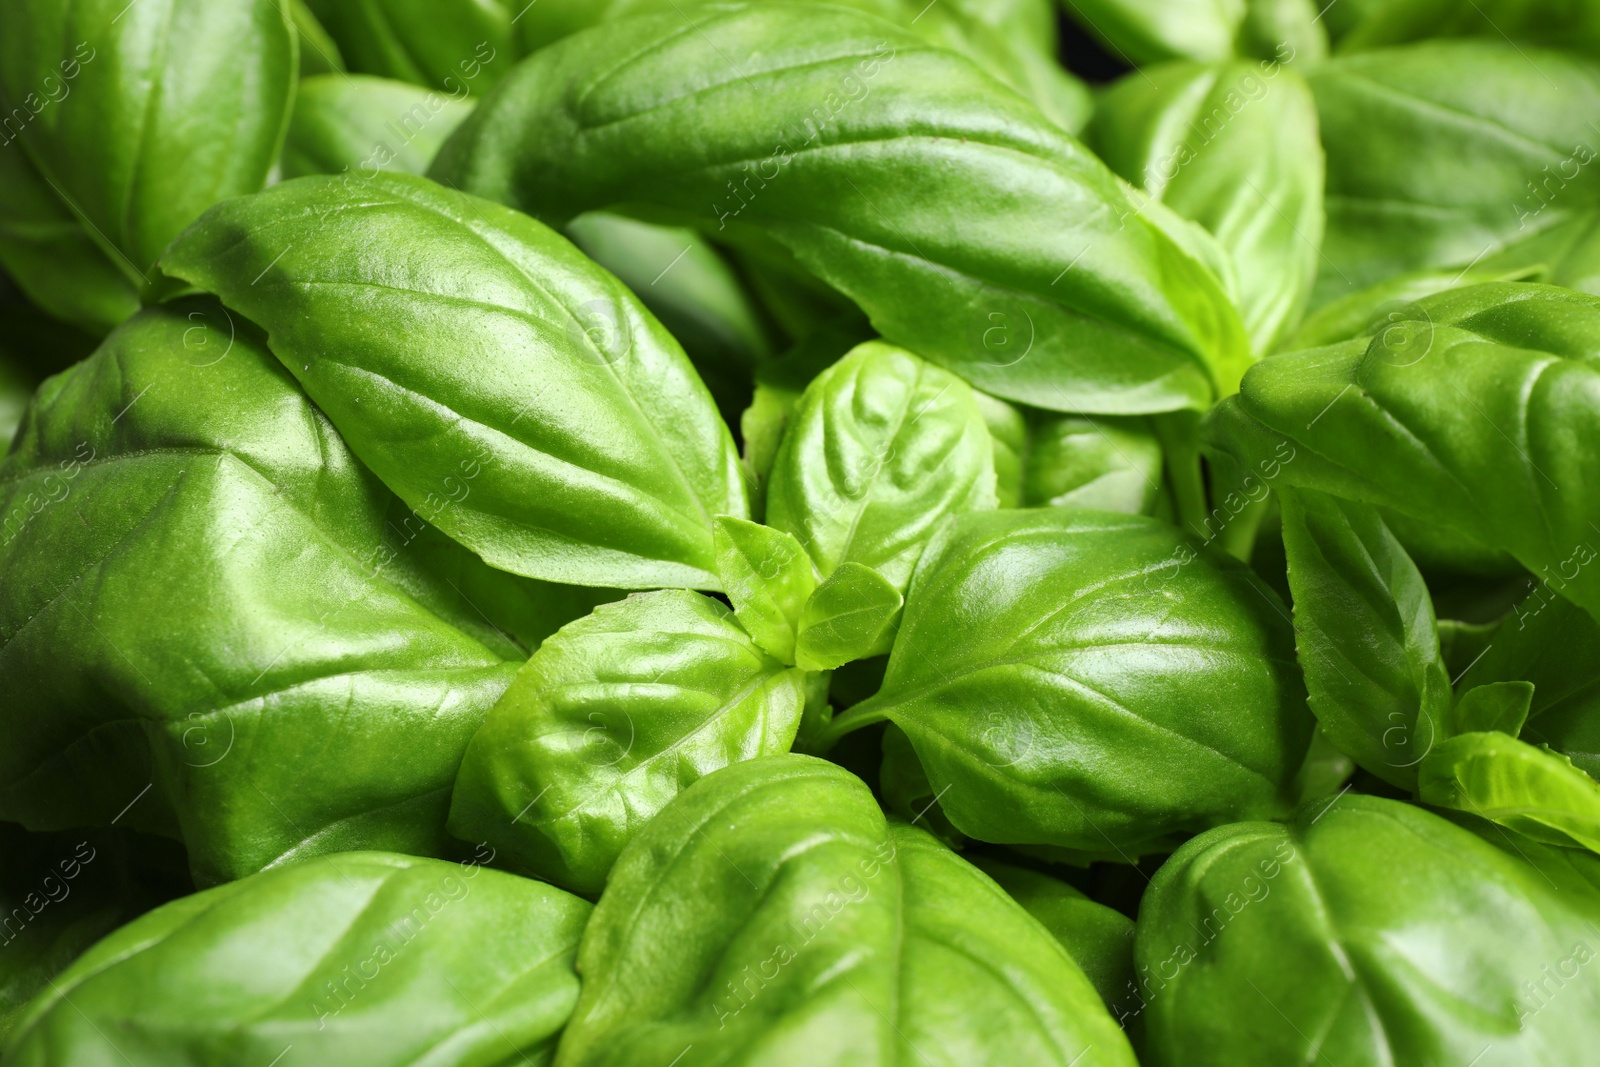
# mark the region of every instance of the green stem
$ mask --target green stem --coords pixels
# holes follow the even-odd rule
[[[1192,412],[1174,412],[1151,417],[1156,433],[1162,445],[1169,479],[1173,492],[1179,526],[1195,536],[1203,536],[1208,513],[1208,506],[1199,448],[1199,414]]]
[[[878,704],[877,698],[871,698],[852,707],[826,724],[813,738],[812,750],[819,754],[825,754],[845,735],[888,718],[887,707]]]
[[[1241,562],[1249,563],[1258,532],[1270,509],[1270,496],[1264,496],[1258,500],[1251,501],[1222,529],[1217,539],[1218,547]]]

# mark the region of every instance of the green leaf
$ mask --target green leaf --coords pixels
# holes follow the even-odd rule
[[[359,462],[246,321],[206,299],[147,309],[120,327],[91,358],[43,384],[0,477],[0,692],[29,694],[27,700],[0,700],[0,818],[40,830],[115,823],[182,838],[201,884],[234,878],[295,858],[373,845],[425,855],[445,848],[448,794],[467,743],[525,654],[499,630],[525,628],[488,601],[462,597],[484,565],[399,503]],[[500,585],[527,586],[531,599],[515,617],[540,615],[534,584],[500,573]]]
[[[1224,60],[1235,56],[1287,62],[1296,59],[1316,61],[1327,52],[1327,37],[1319,25],[1323,11],[1310,0],[1066,0],[1063,7],[1119,59],[1130,65],[1143,66],[1166,59]]]
[[[1481,37],[1576,51],[1600,57],[1600,14],[1590,5],[1559,0],[1384,0],[1340,41],[1342,51],[1359,51],[1389,47],[1430,38]]]
[[[358,179],[384,171],[423,174],[445,140],[471,111],[470,103],[402,82],[370,76],[333,73],[301,79],[280,164],[286,179],[309,174],[349,174]]]
[[[766,522],[795,535],[825,578],[847,561],[875,569],[894,587],[903,591],[928,540],[949,516],[996,507],[992,441],[971,389],[958,378],[895,346],[867,341],[825,371],[808,386],[790,417],[773,466],[768,489]]]
[[[1600,198],[1600,168],[1592,167],[1600,142],[1589,122],[1600,109],[1600,64],[1571,54],[1516,45],[1498,36],[1491,40],[1436,41],[1336,57],[1307,74],[1316,99],[1327,160],[1325,263],[1312,301],[1315,307],[1399,274],[1424,269],[1475,265],[1478,258],[1590,209]]]
[[[1296,458],[1282,465],[1281,481],[1358,501],[1470,536],[1480,544],[1507,551],[1536,576],[1543,601],[1562,596],[1600,612],[1599,496],[1592,491],[1600,429],[1600,367],[1592,358],[1600,342],[1600,299],[1545,285],[1498,283],[1441,293],[1408,306],[1400,320],[1370,339],[1264,359],[1247,377],[1240,396],[1220,404],[1211,418],[1211,438],[1237,455],[1258,458],[1286,448]]]
[[[288,0],[287,12],[296,33],[299,56],[299,73],[302,79],[325,74],[347,72],[344,60],[337,45],[308,6],[306,0]]]
[[[1160,868],[1141,900],[1135,952],[1141,984],[1145,1063],[1156,1067],[1235,1067],[1240,1063],[1365,1064],[1472,1063],[1482,1067],[1585,1063],[1598,1033],[1592,1005],[1600,990],[1596,925],[1600,920],[1600,862],[1573,852],[1587,879],[1531,841],[1503,850],[1465,829],[1412,805],[1354,793],[1305,805],[1289,825],[1248,823],[1220,828],[1189,841]]]
[[[191,1064],[210,1067],[304,1057],[308,1062],[385,1067],[422,1063],[547,1063],[579,993],[572,960],[591,907],[585,902],[546,885],[481,867],[492,853],[458,864],[381,852],[356,852],[295,864],[175,901],[132,923],[97,944],[31,1004],[8,1049],[8,1059],[40,1067],[129,1062]]]
[[[833,1062],[889,1067],[969,1048],[994,1063],[1133,1067],[1133,1054],[1081,971],[1044,929],[980,872],[916,828],[887,823],[866,785],[837,766],[800,755],[732,765],[692,786],[638,836],[620,859],[580,946],[578,966],[584,977],[581,999],[561,1043],[561,1061],[568,1067],[680,1062],[679,1067],[716,1063],[787,1064]]]
[[[139,283],[165,245],[214,202],[260,189],[282,142],[297,77],[295,39],[282,5],[275,0],[90,0],[65,5],[52,0],[14,0],[0,7],[0,113],[23,108],[35,115],[18,136],[9,126],[3,136],[17,140],[7,151],[23,150],[49,187],[83,224],[87,235],[133,283]]]
[[[881,692],[833,721],[835,736],[886,717],[908,734],[942,808],[956,828],[977,840],[1062,847],[1128,856],[1167,836],[1240,819],[1280,814],[1312,733],[1285,608],[1244,565],[1195,545],[1166,522],[1106,512],[1061,508],[975,514],[959,519],[924,558],[911,587]]]
[[[1440,653],[1432,602],[1422,576],[1374,509],[1317,492],[1280,487],[1284,543],[1293,598],[1297,653],[1306,679],[1311,707],[1328,739],[1360,766],[1388,782],[1407,788],[1415,783],[1417,763],[1446,735],[1451,702],[1450,681]]]
[[[722,604],[691,591],[666,590],[634,595],[566,626],[529,659],[468,747],[456,785],[449,827],[459,838],[488,841],[516,868],[590,894],[598,893],[620,851],[658,811],[695,780],[731,763],[789,751],[806,700],[801,675],[755,646]]]
[[[731,516],[719,516],[713,524],[721,586],[732,604],[735,616],[757,645],[784,663],[793,664],[801,614],[817,585],[810,559],[797,541],[787,533]]]
[[[1152,514],[1163,497],[1163,451],[1159,440],[1145,419],[1062,415],[1043,415],[1035,419],[1031,428],[1022,501],[1027,506],[1073,506],[1140,514]]]
[[[867,566],[851,562],[842,565],[819,586],[805,604],[801,614],[796,645],[796,663],[804,669],[812,671],[831,670],[852,661],[888,652],[893,642],[893,625],[904,602],[901,593],[878,572]]]
[[[1161,65],[1127,74],[1100,98],[1087,138],[1110,167],[1184,217],[1205,227],[1230,255],[1238,276],[1241,317],[1256,352],[1267,353],[1300,321],[1318,271],[1323,224],[1323,162],[1315,104],[1304,78],[1292,68],[1240,60],[1213,64],[1180,63]]]
[[[1497,731],[1516,738],[1528,719],[1536,687],[1528,681],[1505,681],[1476,686],[1463,691],[1448,716],[1450,736],[1467,733]]]
[[[1423,762],[1418,781],[1418,796],[1424,803],[1451,808],[1485,818],[1545,844],[1600,851],[1600,784],[1558,753],[1523,742],[1504,732],[1465,733],[1440,743]]]
[[[508,73],[519,56],[513,30],[513,12],[497,0],[305,0],[337,45],[350,70],[404,81],[461,97],[486,93]]]
[[[1022,506],[1029,433],[1026,418],[1018,408],[1005,401],[978,390],[971,390],[990,435],[996,479],[996,499],[998,507],[1013,508]]]
[[[784,4],[753,4],[735,8],[703,7],[622,21],[566,38],[530,57],[442,151],[433,175],[558,225],[584,211],[623,205],[653,208],[743,247],[778,247],[865,311],[883,337],[947,368],[996,396],[1058,410],[1122,414],[1203,407],[1232,389],[1250,357],[1236,311],[1203,257],[1150,221],[1126,185],[1035,107],[956,52],[934,47],[875,18],[835,7],[826,12]]]
[[[410,176],[383,174],[360,181],[307,177],[216,207],[168,250],[160,265],[167,274],[205,288],[267,329],[272,348],[367,465],[425,518],[502,570],[554,581],[632,588],[671,585],[716,588],[711,516],[746,513],[743,482],[731,437],[679,346],[620,283],[555,234],[524,216]]]

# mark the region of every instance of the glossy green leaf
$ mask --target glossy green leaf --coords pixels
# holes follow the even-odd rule
[[[383,174],[358,181],[308,177],[215,208],[170,249],[161,262],[166,274],[199,285],[266,328],[272,348],[367,465],[428,520],[499,568],[552,581],[634,588],[667,585],[716,587],[711,516],[747,513],[742,478],[730,434],[679,346],[620,283],[555,234],[524,216],[407,175]]]
[[[1134,1056],[1087,980],[1058,943],[988,878],[920,830],[886,822],[866,785],[836,766],[799,755],[730,766],[691,787],[644,830],[622,855],[579,948],[583,993],[559,1048],[562,1067],[653,1063],[783,1065],[989,1062],[1040,1065],[1134,1065]]]
[[[1042,415],[1031,425],[1022,503],[1027,506],[1073,506],[1140,514],[1153,514],[1163,494],[1163,455],[1161,444],[1144,419],[1061,415]]]
[[[1087,139],[1110,167],[1184,217],[1204,226],[1230,255],[1237,275],[1242,319],[1256,352],[1270,352],[1302,316],[1319,268],[1323,223],[1323,162],[1315,103],[1302,75],[1276,63],[1239,61],[1216,64],[1174,63],[1144,69],[1124,76],[1100,98]]]
[[[794,663],[795,644],[801,613],[817,584],[809,557],[793,537],[773,528],[721,515],[714,526],[721,583],[741,625],[761,648],[786,663]]]
[[[1168,59],[1225,60],[1235,56],[1287,62],[1297,59],[1316,61],[1327,51],[1326,35],[1318,25],[1322,13],[1312,0],[1063,0],[1063,7],[1119,59],[1131,65],[1144,65]]]
[[[244,320],[198,299],[146,310],[120,327],[93,357],[43,385],[13,451],[0,465],[0,690],[26,697],[0,701],[0,818],[38,829],[117,824],[182,837],[201,883],[230,879],[300,856],[374,845],[422,854],[442,849],[448,796],[463,750],[525,653],[500,630],[520,627],[488,601],[467,601],[463,576],[487,567],[431,529],[366,471]],[[538,613],[531,601],[516,613],[522,619]],[[453,554],[453,573],[434,569]]]
[[[1477,732],[1497,731],[1515,738],[1520,733],[1528,717],[1536,687],[1528,681],[1503,681],[1476,686],[1463,691],[1448,716],[1450,735]]]
[[[1492,821],[1547,844],[1600,851],[1600,784],[1558,753],[1536,747],[1500,731],[1461,734],[1438,745],[1423,762],[1419,773],[1418,794],[1422,802],[1463,811]]]
[[[178,1063],[215,1067],[294,1060],[365,1067],[490,1064],[546,1065],[579,993],[573,958],[591,906],[547,885],[481,867],[486,855],[458,864],[381,852],[356,852],[290,865],[170,903],[100,941],[32,1004],[7,1048],[6,1062],[22,1067]]]
[[[1463,691],[1497,682],[1525,680],[1535,686],[1527,722],[1519,736],[1530,743],[1547,745],[1565,755],[1592,777],[1600,776],[1600,625],[1587,612],[1543,587],[1516,607],[1511,615],[1487,638],[1486,647],[1463,668],[1457,685]]]
[[[929,538],[949,516],[996,507],[992,441],[972,391],[962,380],[890,344],[868,341],[822,373],[806,388],[788,422],[770,475],[765,522],[793,534],[806,549],[824,578],[847,561],[877,570],[894,587],[903,591]]]
[[[971,861],[1028,911],[1061,943],[1098,991],[1103,1002],[1115,1012],[1117,1003],[1134,990],[1134,922],[1119,912],[1094,901],[1067,883],[1042,873],[975,855]]]
[[[1477,37],[1579,51],[1600,58],[1600,11],[1589,4],[1570,0],[1385,0],[1340,40],[1341,51],[1354,51],[1397,45],[1430,38]]]
[[[1286,810],[1289,787],[1312,733],[1285,607],[1245,566],[1194,544],[1165,522],[1107,512],[1062,508],[987,513],[960,518],[923,559],[913,582],[881,692],[834,721],[835,734],[887,717],[908,734],[943,809],[958,830],[980,840],[1132,854],[1175,833]]]
[[[800,617],[796,648],[796,662],[803,669],[812,671],[831,670],[853,661],[888,652],[893,640],[894,625],[904,601],[900,591],[873,568],[847,561],[837,568],[816,590],[805,604]]]
[[[212,203],[261,188],[282,141],[296,77],[296,43],[283,7],[275,0],[88,0],[65,5],[52,0],[14,0],[0,7],[0,111],[32,113],[20,134],[7,126],[8,150],[22,149],[63,204],[82,221],[87,234],[131,281],[139,283],[165,245]]]
[[[1187,843],[1157,873],[1141,904],[1136,939],[1145,1028],[1144,1062],[1151,1067],[1235,1067],[1239,1064],[1469,1064],[1479,1067],[1577,1067],[1590,1061],[1600,1029],[1592,1004],[1600,994],[1599,872],[1588,855],[1589,886],[1573,892],[1527,862],[1424,810],[1390,800],[1352,794],[1307,805],[1291,824],[1249,823],[1216,829]]]
[[[758,648],[722,604],[691,591],[665,590],[636,595],[567,625],[529,660],[468,747],[455,788],[449,828],[460,838],[489,841],[515,867],[586,893],[598,893],[623,846],[680,791],[706,774],[734,762],[788,751],[798,727],[805,698],[801,675]]]
[[[1600,108],[1600,64],[1566,53],[1542,50],[1498,40],[1432,42],[1338,57],[1308,74],[1316,98],[1327,161],[1325,262],[1312,303],[1318,306],[1398,274],[1426,268],[1459,267],[1591,208],[1600,197],[1600,169],[1589,165],[1600,151],[1600,139],[1589,123]]]
[[[1420,572],[1371,506],[1345,501],[1314,491],[1279,488],[1298,656],[1305,675],[1311,707],[1328,739],[1359,765],[1388,782],[1405,787],[1414,784],[1417,765],[1446,733],[1451,703],[1450,681],[1439,649],[1432,602]]]
[[[652,206],[738,244],[782,247],[817,277],[861,306],[884,337],[954,371],[993,394],[1059,410],[1123,413],[1206,407],[1215,394],[1230,392],[1249,357],[1241,326],[1220,282],[1189,247],[1149,220],[1125,185],[1042,113],[956,52],[935,48],[863,14],[791,4],[755,4],[739,7],[706,7],[621,21],[568,37],[527,60],[442,151],[433,174],[557,224],[581,212],[620,204]]]
[[[470,103],[399,81],[363,75],[325,74],[300,81],[281,161],[283,176],[289,178],[310,174],[350,174],[358,180],[386,170],[423,174],[441,145],[470,112]]]
[[[462,96],[483,94],[506,76],[518,57],[509,5],[496,0],[305,0],[337,45],[351,71],[396,79]]]
[[[1240,396],[1219,406],[1212,418],[1212,438],[1242,456],[1265,456],[1288,444],[1297,458],[1283,465],[1280,479],[1469,534],[1481,543],[1510,553],[1537,578],[1546,598],[1563,595],[1594,612],[1600,609],[1600,567],[1595,566],[1600,500],[1594,493],[1595,442],[1600,440],[1600,370],[1592,360],[1600,348],[1600,299],[1544,285],[1501,283],[1445,292],[1410,305],[1399,321],[1370,339],[1265,359],[1247,377]]]

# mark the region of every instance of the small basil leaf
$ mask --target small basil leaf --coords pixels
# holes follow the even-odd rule
[[[1566,757],[1497,732],[1466,733],[1443,742],[1423,761],[1418,780],[1418,795],[1424,803],[1455,809],[1490,820],[1543,843],[1600,852],[1600,784],[1572,764]]]
[[[832,670],[852,661],[888,652],[893,640],[893,625],[904,602],[900,592],[875,570],[857,563],[845,563],[816,588],[801,612],[796,647],[796,663],[804,669],[811,671]]]
[[[819,375],[806,389],[790,418],[774,463],[768,490],[766,522],[793,535],[804,545],[824,578],[846,561],[876,569],[892,586],[903,591],[929,538],[949,515],[996,507],[992,441],[971,390],[963,381],[902,349],[880,342],[867,342]]]
[[[732,604],[735,615],[756,644],[784,663],[793,664],[801,613],[817,584],[810,559],[797,541],[787,533],[731,516],[718,516],[713,527],[721,586]]]
[[[1444,735],[1452,696],[1436,633],[1432,602],[1420,573],[1374,509],[1314,491],[1280,488],[1284,542],[1295,609],[1294,620],[1299,661],[1305,674],[1310,704],[1329,740],[1365,769],[1393,784],[1410,787],[1415,781],[1417,764]]]
[[[1035,420],[1030,433],[1023,497],[1026,506],[1076,506],[1139,514],[1152,514],[1163,497],[1163,451],[1159,440],[1145,419],[1059,415],[1043,415]]]
[[[488,841],[515,867],[586,893],[598,893],[623,846],[689,783],[729,763],[788,751],[798,728],[805,698],[801,675],[757,648],[722,604],[691,591],[663,589],[602,606],[545,641],[524,666],[469,745],[458,776],[450,818],[451,831],[463,839]]]
[[[1536,687],[1527,681],[1507,681],[1484,684],[1465,690],[1457,700],[1449,715],[1449,735],[1496,731],[1515,737],[1519,735],[1528,718]]]
[[[280,164],[285,179],[310,174],[339,174],[350,172],[360,179],[385,170],[417,174],[424,172],[444,141],[472,110],[470,104],[407,83],[365,75],[327,74],[300,80]]]
[[[1503,849],[1452,822],[1409,804],[1354,793],[1305,805],[1289,825],[1246,823],[1217,829],[1187,842],[1159,869],[1141,901],[1135,939],[1143,1002],[1144,1062],[1155,1067],[1236,1067],[1240,1064],[1391,1064],[1450,1063],[1519,1067],[1528,1063],[1581,1065],[1591,1057],[1600,1029],[1591,1005],[1600,994],[1596,926],[1600,921],[1600,863],[1586,853],[1554,858],[1532,841]],[[1538,985],[1559,968],[1564,976],[1553,985]],[[1588,877],[1573,875],[1573,859]]]
[[[512,29],[513,12],[496,0],[305,0],[335,42],[350,70],[408,82],[460,96],[484,93],[508,73],[518,57]]]
[[[164,272],[211,291],[267,329],[272,348],[367,465],[426,519],[500,569],[548,580],[600,586],[716,586],[711,516],[746,513],[743,482],[731,437],[681,349],[623,286],[554,233],[524,216],[408,175],[381,174],[357,183],[310,176],[216,207],[174,244],[161,261]]]
[[[957,829],[980,840],[1131,854],[1168,835],[1204,826],[1281,812],[1312,733],[1286,609],[1246,566],[1194,544],[1165,522],[1106,512],[1061,508],[972,514],[957,520],[924,557],[913,582],[880,694],[834,719],[833,735],[888,717],[908,734],[941,806]]]
[[[573,958],[591,908],[586,902],[547,885],[481,867],[479,859],[459,864],[382,852],[354,852],[287,866],[169,903],[99,941],[30,1005],[8,1048],[8,1058],[39,1067],[106,1063],[180,1063],[209,1067],[305,1057],[306,1062],[391,1067],[422,1063],[547,1063],[579,993]],[[172,1015],[175,1000],[198,1010]]]
[[[579,948],[582,994],[559,1051],[566,1067],[660,1064],[772,1064],[834,1062],[873,1067],[931,1061],[935,1050],[980,1049],[983,1062],[1076,1067],[1134,1067],[1134,1055],[1081,971],[1056,941],[987,877],[919,829],[887,822],[866,784],[834,764],[791,755],[736,764],[695,783],[645,827],[619,860]]]
[[[861,307],[881,334],[999,396],[1057,410],[1128,414],[1208,406],[1214,396],[1230,392],[1250,359],[1247,340],[1226,290],[1195,245],[1216,246],[1202,231],[1178,241],[1101,162],[1028,101],[964,56],[857,11],[762,4],[707,6],[618,21],[567,37],[528,58],[444,148],[431,174],[559,225],[585,211],[626,206],[661,211],[743,247],[776,245],[815,277]]]
[[[7,151],[23,150],[67,207],[83,221],[86,232],[133,282],[139,282],[166,244],[214,202],[260,189],[279,149],[294,92],[296,69],[295,38],[282,5],[275,0],[92,0],[68,4],[47,0],[14,0],[0,6],[0,113],[24,107],[36,116]],[[60,87],[58,101],[44,97],[52,85]]]

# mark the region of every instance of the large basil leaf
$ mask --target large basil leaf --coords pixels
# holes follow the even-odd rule
[[[1499,731],[1465,733],[1442,742],[1421,762],[1417,793],[1422,802],[1463,811],[1514,829],[1524,836],[1552,845],[1600,851],[1600,784],[1575,766],[1566,757],[1534,746]]]
[[[679,346],[624,287],[557,235],[520,214],[407,175],[382,174],[357,182],[310,176],[216,207],[174,244],[161,261],[163,271],[210,291],[267,329],[272,348],[367,465],[426,519],[501,569],[549,580],[600,586],[716,586],[711,517],[747,514],[742,476],[730,434]]]
[[[1063,7],[1118,58],[1132,65],[1142,66],[1170,58],[1215,61],[1236,57],[1289,61],[1298,58],[1314,62],[1327,51],[1326,35],[1319,25],[1323,6],[1308,0],[1063,0]]]
[[[742,245],[776,244],[864,309],[883,336],[945,366],[994,394],[1053,409],[1119,413],[1201,408],[1232,389],[1249,357],[1237,314],[1205,261],[1203,233],[1176,240],[1090,152],[964,57],[895,31],[881,20],[833,7],[755,3],[628,19],[573,35],[528,59],[445,146],[433,174],[557,224],[588,209],[647,204]]]
[[[1591,1062],[1600,1027],[1593,1005],[1600,996],[1599,873],[1593,857],[1572,853],[1589,870],[1587,887],[1565,878],[1560,892],[1541,861],[1539,869],[1430,813],[1392,800],[1353,795],[1310,803],[1289,825],[1250,823],[1220,828],[1187,843],[1157,873],[1141,904],[1135,943],[1145,1007],[1145,1062],[1153,1067],[1233,1067],[1239,1063],[1362,1064],[1477,1063],[1478,1067],[1574,1067]],[[1540,846],[1522,841],[1521,854],[1538,856]]]
[[[1024,506],[1076,506],[1139,514],[1153,513],[1163,498],[1163,454],[1160,442],[1145,419],[1062,415],[1044,415],[1034,419],[1028,443],[1022,498]]]
[[[475,860],[458,864],[381,852],[356,852],[294,864],[175,901],[122,928],[96,945],[31,1004],[7,1047],[6,1063],[26,1067],[129,1063],[230,1067],[274,1061],[389,1067],[427,1063],[447,1067],[507,1063],[546,1065],[579,993],[572,961],[591,906],[550,886],[484,868]]]
[[[960,379],[890,344],[868,341],[818,376],[806,389],[789,419],[771,471],[766,504],[766,524],[792,534],[806,549],[823,578],[848,561],[872,567],[903,592],[928,539],[948,516],[996,507],[993,448],[984,419],[969,387]]]
[[[1134,1064],[1132,1052],[1082,973],[1056,941],[989,879],[919,829],[886,822],[866,785],[837,766],[799,755],[734,764],[694,785],[651,822],[622,855],[579,948],[582,994],[559,1050],[563,1067],[652,1063],[782,1065],[988,1062],[1049,1065]]]
[[[1600,198],[1600,169],[1589,165],[1600,151],[1600,141],[1589,123],[1600,110],[1600,64],[1569,54],[1518,46],[1500,40],[1432,42],[1338,57],[1310,73],[1327,156],[1325,264],[1313,301],[1316,306],[1404,272],[1433,267],[1464,267],[1487,254],[1592,208]]]
[[[1547,590],[1541,590],[1516,607],[1514,614],[1498,627],[1481,653],[1467,666],[1456,684],[1462,692],[1498,682],[1527,681],[1535,686],[1528,721],[1519,736],[1535,744],[1545,744],[1561,752],[1592,777],[1600,777],[1600,623],[1576,605]]]
[[[1315,104],[1305,80],[1294,70],[1276,64],[1236,61],[1218,64],[1169,63],[1127,75],[1100,98],[1087,140],[1113,169],[1186,218],[1203,225],[1231,255],[1239,283],[1241,315],[1256,352],[1268,352],[1299,322],[1318,271],[1323,225],[1323,162]]]
[[[353,172],[353,177],[366,177],[389,170],[420,174],[426,170],[440,146],[472,109],[465,101],[394,80],[362,75],[328,74],[303,79],[299,85],[281,161],[284,177]]]
[[[598,894],[619,852],[659,810],[693,781],[729,763],[789,751],[805,704],[801,675],[756,647],[723,604],[687,590],[664,590],[632,596],[566,626],[534,653],[469,745],[455,789],[449,828],[463,839],[489,841],[516,867],[586,893]]]
[[[1242,456],[1265,456],[1289,442],[1297,458],[1281,467],[1283,483],[1317,489],[1458,531],[1510,553],[1534,574],[1547,594],[1566,596],[1594,613],[1600,610],[1600,567],[1593,566],[1599,544],[1600,500],[1593,492],[1600,414],[1600,299],[1562,289],[1532,284],[1498,283],[1442,293],[1404,308],[1393,324],[1370,339],[1268,358],[1251,371],[1240,395],[1219,406],[1212,419],[1212,438]]]
[[[907,733],[944,811],[956,828],[976,839],[1130,855],[1173,835],[1236,819],[1280,814],[1312,733],[1286,609],[1245,566],[1195,544],[1165,522],[1107,512],[1062,508],[987,513],[963,517],[928,552],[917,570],[880,693],[834,721],[835,734],[887,717]]]
[[[26,1004],[86,949],[113,930],[151,908],[191,890],[179,845],[115,830],[33,835],[9,824],[0,824],[0,1003],[0,1044],[6,1039]]]
[[[0,112],[24,107],[31,118],[8,151],[24,150],[45,181],[117,267],[138,283],[165,245],[204,210],[221,199],[260,189],[282,141],[292,99],[296,67],[295,40],[282,6],[274,0],[86,0],[67,5],[50,0],[15,0],[0,6]]]
[[[12,452],[0,467],[0,704],[0,817],[38,829],[117,823],[182,837],[201,882],[231,879],[296,856],[375,845],[422,854],[444,848],[448,795],[467,742],[512,676],[522,650],[495,627],[526,632],[540,614],[538,586],[501,574],[530,599],[508,612],[470,592],[485,566],[404,507],[359,463],[246,322],[207,300],[145,310],[118,329],[93,357],[43,385]]]
[[[506,75],[517,58],[510,5],[499,0],[305,0],[337,45],[350,70],[404,81],[461,96],[484,93]]]
[[[1422,576],[1375,509],[1308,490],[1280,487],[1284,542],[1293,597],[1297,652],[1308,688],[1308,701],[1328,739],[1358,764],[1388,782],[1407,787],[1415,784],[1418,765],[1444,736],[1452,695],[1436,632],[1433,605]]]

